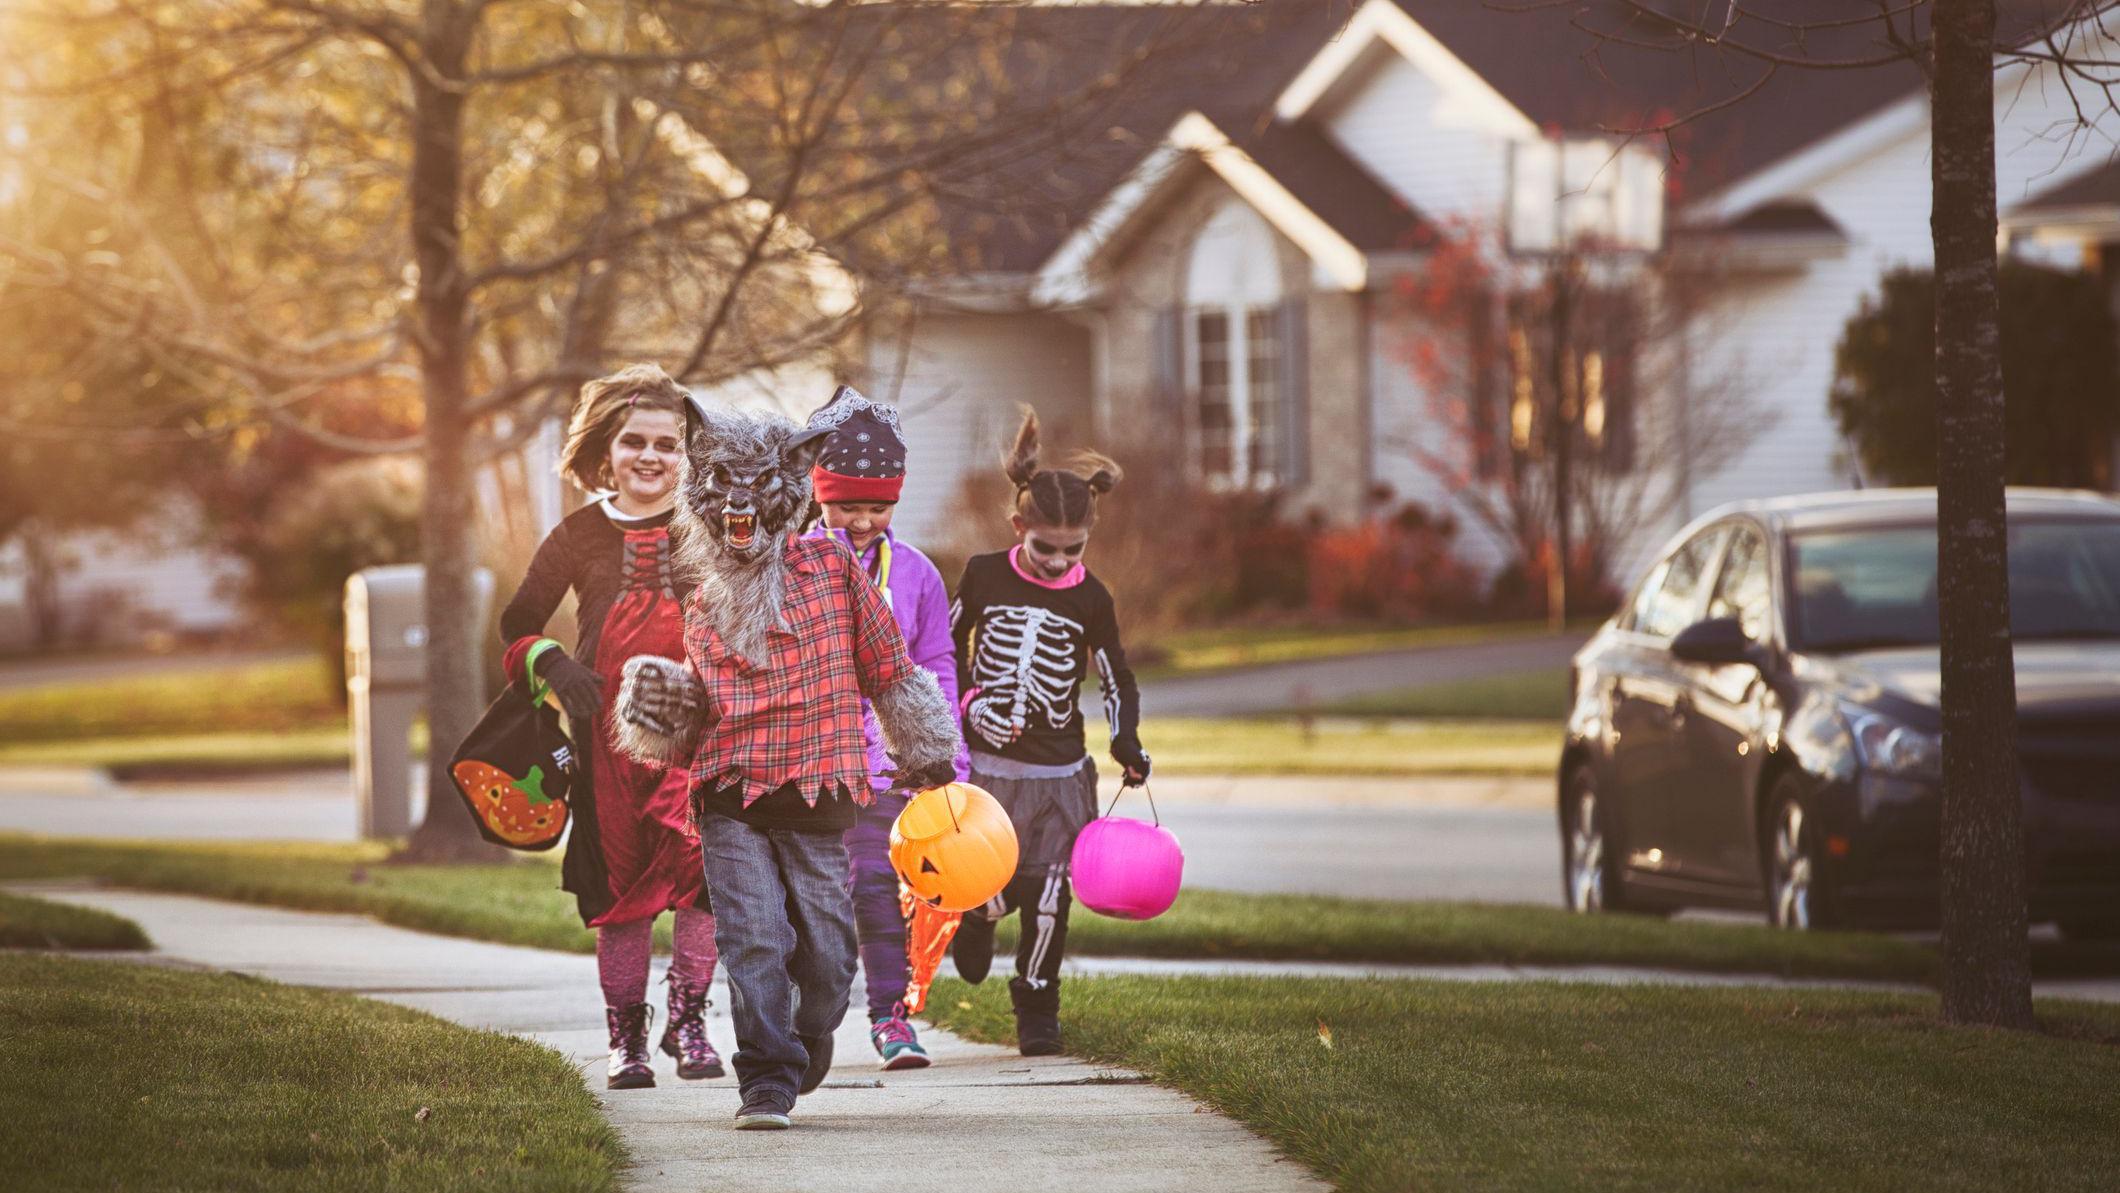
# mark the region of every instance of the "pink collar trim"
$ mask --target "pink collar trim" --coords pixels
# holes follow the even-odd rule
[[[1008,551],[1008,560],[1015,573],[1024,580],[1040,587],[1057,590],[1071,588],[1080,584],[1086,578],[1086,567],[1079,562],[1057,580],[1048,580],[1035,575],[1022,564],[1020,557],[1023,548],[1019,543]]]

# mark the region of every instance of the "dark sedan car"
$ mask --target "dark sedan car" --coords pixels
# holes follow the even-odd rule
[[[1792,928],[1932,925],[1937,915],[1940,731],[1935,502],[1929,489],[1806,496],[1720,508],[1675,536],[1623,607],[1576,657],[1559,804],[1566,896],[1574,909],[1666,911],[1685,906],[1764,907],[1772,923]],[[2026,856],[2032,917],[2084,937],[2120,934],[2120,501],[2089,494],[2030,489],[2009,491],[2008,542]]]

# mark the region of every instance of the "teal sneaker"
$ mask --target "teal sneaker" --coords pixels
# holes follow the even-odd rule
[[[901,1010],[891,1016],[872,1023],[870,1034],[872,1042],[881,1058],[881,1067],[888,1071],[912,1070],[927,1067],[933,1062],[918,1041],[915,1030]]]

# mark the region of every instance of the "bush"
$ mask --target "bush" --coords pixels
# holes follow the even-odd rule
[[[1551,553],[1550,547],[1536,559],[1511,561],[1491,579],[1486,598],[1487,610],[1494,616],[1501,619],[1542,618],[1548,614],[1547,580]],[[1617,608],[1623,596],[1610,579],[1605,566],[1593,550],[1577,546],[1568,573],[1568,609],[1571,616],[1605,615]]]
[[[2103,285],[2095,277],[2006,260],[1999,270],[2001,368],[2006,395],[2005,474],[2008,483],[2100,488],[2111,482],[2110,449],[2120,421],[2120,363],[2116,363],[2115,326]],[[1934,485],[1937,475],[1937,403],[1934,362],[1935,279],[1929,270],[1899,270],[1887,275],[1846,326],[1836,349],[1836,374],[1828,401],[1841,431],[1853,445],[1867,475],[1893,485]]]
[[[1308,555],[1308,607],[1313,613],[1335,617],[1419,621],[1466,615],[1479,605],[1478,580],[1454,553],[1455,523],[1447,517],[1435,517],[1419,504],[1409,503],[1395,512],[1347,527],[1321,528],[1311,534]]]
[[[269,548],[254,561],[250,595],[285,623],[308,634],[331,661],[337,678],[343,679],[344,589],[346,578],[367,567],[418,561],[419,523],[423,484],[419,461],[409,458],[378,458],[335,464],[320,471],[312,483],[274,509],[263,526],[261,540]]]

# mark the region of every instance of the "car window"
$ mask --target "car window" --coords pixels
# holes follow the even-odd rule
[[[1635,628],[1643,633],[1662,638],[1672,637],[1692,622],[1705,573],[1724,535],[1724,528],[1716,527],[1696,536],[1673,554],[1662,568],[1661,582],[1652,588],[1645,584],[1643,592],[1647,604],[1639,602]]]
[[[1824,531],[1799,536],[1794,542],[1795,608],[1787,626],[1794,645],[1804,650],[1845,651],[1936,644],[1939,637],[1936,529],[1932,525]],[[2015,641],[2120,639],[2120,522],[2012,520],[2007,539],[2011,633]]]
[[[1621,629],[1640,631],[1654,604],[1672,563],[1672,557],[1666,557],[1655,564],[1640,585],[1621,623]]]
[[[1709,618],[1734,617],[1739,621],[1747,637],[1755,641],[1765,641],[1770,610],[1769,568],[1764,539],[1756,530],[1744,525],[1735,531],[1707,610]]]

